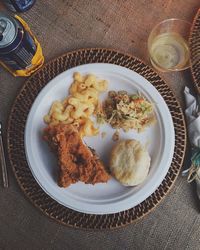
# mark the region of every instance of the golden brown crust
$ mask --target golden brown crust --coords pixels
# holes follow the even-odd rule
[[[56,151],[58,158],[59,170],[59,174],[58,185],[62,187],[66,187],[76,182],[81,181],[87,184],[93,184],[102,182],[106,182],[111,178],[105,170],[103,165],[98,158],[96,154],[92,153],[90,149],[83,143],[76,129],[71,125],[59,124],[55,126],[48,126],[44,131],[44,138],[50,145],[53,150]]]

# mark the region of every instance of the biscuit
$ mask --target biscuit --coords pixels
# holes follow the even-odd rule
[[[143,147],[139,141],[133,139],[131,140],[124,140],[117,143],[112,150],[111,154],[110,163],[110,170],[113,176],[120,182],[124,185],[127,186],[134,186],[142,183],[146,178],[148,174],[150,166],[150,161],[151,159],[147,150]]]

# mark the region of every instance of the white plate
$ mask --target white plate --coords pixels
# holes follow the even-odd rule
[[[167,173],[173,157],[175,137],[173,123],[170,113],[166,104],[159,92],[144,78],[135,72],[123,67],[110,64],[97,63],[93,64],[88,64],[76,67],[66,71],[56,77],[47,84],[38,95],[31,109],[27,120],[25,132],[25,147],[28,164],[36,180],[46,193],[62,205],[81,212],[93,214],[107,214],[114,213],[129,209],[139,204],[152,194],[161,183]],[[109,84],[109,90],[125,90],[129,93],[141,92],[147,99],[155,104],[155,110],[157,121],[155,125],[148,128],[144,132],[140,133],[133,131],[126,133],[120,131],[120,138],[123,139],[133,138],[138,140],[143,144],[148,143],[148,148],[151,158],[151,165],[149,174],[146,180],[142,184],[135,187],[127,187],[123,186],[113,178],[106,183],[93,185],[85,184],[80,182],[72,185],[65,189],[58,186],[56,181],[58,168],[55,157],[51,152],[47,144],[42,138],[42,132],[45,125],[43,121],[43,116],[48,113],[50,107],[53,101],[65,98],[68,94],[68,90],[73,80],[73,73],[78,71],[83,74],[93,73],[102,79],[108,80]],[[89,146],[95,149],[100,158],[107,164],[111,149],[114,143],[111,138],[115,131],[108,125],[104,125],[100,127],[100,132],[106,132],[106,137],[102,139],[101,135],[83,139]],[[107,92],[100,97],[103,99],[107,96]]]

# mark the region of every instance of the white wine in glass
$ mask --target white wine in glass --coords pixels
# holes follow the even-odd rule
[[[188,65],[190,54],[188,45],[186,41],[183,37],[176,33],[164,33],[155,37],[150,48],[150,57],[152,61],[152,63],[157,65],[165,69],[181,69],[187,65]]]
[[[148,40],[148,48],[151,64],[157,69],[161,71],[179,71],[185,69],[189,67],[190,52],[187,40],[189,28],[190,28],[190,24],[185,21],[177,19],[169,19],[162,22],[155,27],[151,33]]]

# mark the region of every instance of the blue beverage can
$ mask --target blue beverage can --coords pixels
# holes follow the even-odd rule
[[[31,8],[34,4],[37,1],[35,0],[3,0],[5,6],[9,9],[14,12],[24,12]]]
[[[19,21],[15,18],[6,14],[0,12],[0,61],[1,61],[12,71],[30,68],[32,65],[32,59],[36,52],[37,47],[31,35],[27,32]]]

